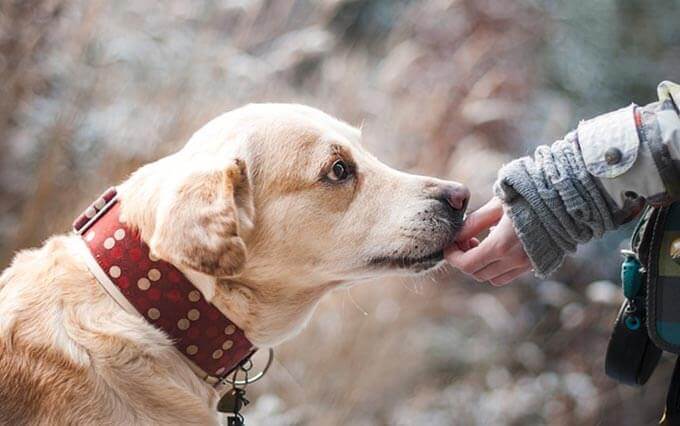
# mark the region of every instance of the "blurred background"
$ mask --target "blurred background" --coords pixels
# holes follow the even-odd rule
[[[72,218],[103,190],[143,164],[177,150],[194,131],[216,115],[249,102],[270,101],[300,102],[314,106],[364,128],[364,144],[383,161],[400,169],[465,181],[473,190],[473,208],[488,199],[497,169],[505,162],[563,136],[581,120],[635,102],[641,105],[655,100],[655,87],[662,79],[680,80],[680,2],[673,0],[553,0],[250,0],[198,1],[1,0],[0,9],[0,267],[4,268],[18,249],[38,245],[50,234],[67,231]],[[616,284],[619,262],[617,251],[631,229],[625,229],[580,250],[550,282],[530,278],[502,290],[472,282],[448,268],[419,280],[386,279],[332,295],[323,302],[306,331],[277,350],[275,364],[265,380],[249,389],[252,404],[244,411],[249,425],[654,425],[663,406],[673,360],[665,357],[649,384],[640,390],[615,384],[603,371],[606,344],[621,296]]]

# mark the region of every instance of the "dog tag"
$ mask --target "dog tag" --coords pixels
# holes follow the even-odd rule
[[[244,426],[244,421],[243,417],[240,413],[240,410],[245,406],[249,404],[249,402],[245,397],[245,390],[240,388],[233,388],[223,396],[218,403],[217,410],[230,415],[227,422],[227,426]]]
[[[245,391],[241,389],[233,388],[224,395],[222,397],[218,403],[217,408],[219,412],[228,413],[239,413],[242,408],[250,402],[245,398]]]

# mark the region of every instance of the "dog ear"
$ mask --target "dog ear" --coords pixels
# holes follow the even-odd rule
[[[194,174],[184,177],[162,200],[156,215],[156,222],[150,242],[151,253],[178,266],[183,266],[213,276],[220,277],[233,276],[239,272],[246,260],[246,247],[240,231],[241,221],[249,221],[244,225],[249,226],[252,215],[252,197],[245,164],[242,160],[236,160],[224,170]]]

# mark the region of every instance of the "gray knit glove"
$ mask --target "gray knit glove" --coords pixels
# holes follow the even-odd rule
[[[531,261],[537,276],[546,277],[561,265],[566,254],[575,251],[578,244],[601,237],[605,232],[617,228],[613,215],[614,205],[593,176],[587,172],[576,138],[576,132],[572,132],[563,139],[550,146],[541,146],[536,149],[534,158],[525,157],[512,161],[501,169],[494,189],[496,194],[504,203],[520,240]]]

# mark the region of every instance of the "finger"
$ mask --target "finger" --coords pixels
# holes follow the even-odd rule
[[[503,274],[518,267],[504,259],[492,262],[481,269],[472,273],[472,274],[477,281],[487,281],[493,278]]]
[[[504,214],[502,203],[496,196],[477,210],[473,212],[466,217],[464,225],[457,238],[457,240],[468,240],[481,232],[498,223]]]
[[[531,270],[530,266],[514,269],[496,277],[490,280],[489,280],[492,285],[498,287],[506,285],[513,281],[520,276],[523,275]]]
[[[515,269],[529,266],[529,261],[522,253],[518,253],[514,248],[510,253],[498,260],[489,264],[480,270],[473,272],[473,274],[478,280],[486,281]]]
[[[455,244],[459,250],[466,251],[478,246],[480,242],[477,238],[472,238],[472,239],[464,241],[457,241]]]
[[[469,250],[471,247],[471,245],[470,240],[466,240],[464,241],[457,241],[456,240],[455,245],[459,251],[460,250],[464,252]]]
[[[454,249],[445,251],[445,258],[453,266],[468,274],[472,274],[476,271],[480,270],[491,263],[498,260],[502,256],[497,253],[497,244],[494,245],[493,238],[487,238],[474,248],[465,252]]]

